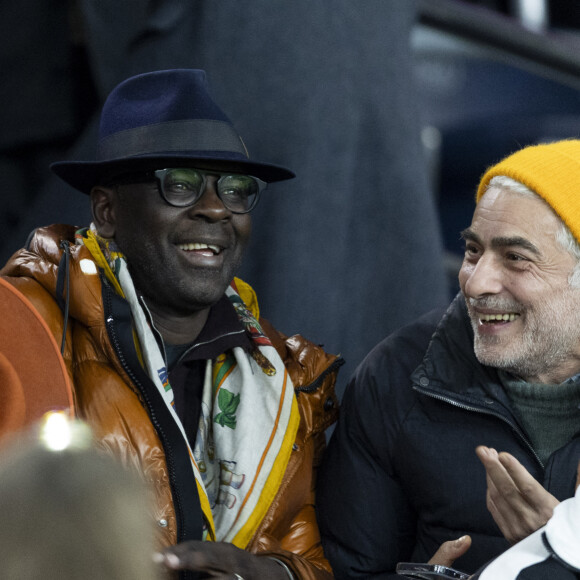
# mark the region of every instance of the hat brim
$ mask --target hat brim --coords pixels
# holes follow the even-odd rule
[[[91,189],[96,185],[104,185],[103,180],[116,174],[127,172],[175,167],[195,167],[200,169],[222,171],[251,175],[269,183],[291,179],[295,177],[295,173],[284,167],[272,164],[257,162],[240,158],[228,159],[217,153],[215,157],[210,154],[197,156],[173,154],[164,155],[156,153],[151,155],[143,155],[103,161],[66,161],[53,163],[50,167],[55,174],[74,188],[86,194],[90,194]]]
[[[2,389],[0,396],[0,435],[20,430],[40,419],[43,414],[51,410],[73,410],[73,392],[65,364],[55,340],[49,328],[38,312],[25,296],[3,278],[0,277],[0,309],[3,322],[0,331],[0,382]]]

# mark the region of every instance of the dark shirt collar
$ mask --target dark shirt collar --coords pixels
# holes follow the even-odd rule
[[[236,346],[240,346],[248,351],[252,349],[253,344],[249,334],[241,323],[231,302],[225,294],[209,311],[208,318],[202,330],[194,342],[189,345],[165,345],[167,350],[180,350],[185,353],[177,358],[183,362],[194,360],[213,359]]]

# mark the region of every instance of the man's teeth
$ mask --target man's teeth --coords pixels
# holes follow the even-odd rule
[[[217,246],[208,244],[200,243],[187,243],[185,244],[180,244],[178,247],[183,250],[189,251],[200,250],[205,250],[209,249],[215,254],[219,254],[221,249]]]
[[[505,313],[503,314],[488,314],[480,315],[479,317],[482,322],[499,321],[508,321],[510,322],[515,320],[520,315],[517,313]]]

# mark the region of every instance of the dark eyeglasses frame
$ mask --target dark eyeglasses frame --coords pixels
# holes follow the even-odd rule
[[[228,176],[242,175],[246,177],[250,177],[255,180],[258,186],[258,191],[250,207],[244,211],[236,211],[228,207],[222,198],[218,188],[216,186],[216,193],[228,211],[237,214],[246,214],[253,210],[256,206],[262,193],[268,184],[257,177],[245,174],[238,174],[230,172],[221,172],[213,170],[205,170],[191,167],[185,168],[176,168],[167,168],[138,173],[130,173],[120,175],[108,180],[108,186],[127,185],[141,183],[155,182],[159,193],[166,203],[171,206],[181,208],[194,206],[201,198],[205,192],[206,183],[205,179],[209,175],[221,177]],[[199,195],[192,201],[186,204],[175,204],[168,200],[165,194],[163,186],[163,178],[168,171],[173,169],[192,169],[199,172],[204,177],[204,183]]]

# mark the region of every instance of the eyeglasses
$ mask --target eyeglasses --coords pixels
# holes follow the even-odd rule
[[[110,180],[111,184],[117,185],[144,182],[155,178],[160,194],[169,205],[176,207],[186,207],[193,206],[201,198],[205,191],[208,175],[219,177],[216,183],[217,195],[227,209],[233,213],[242,214],[250,212],[257,204],[260,194],[266,187],[267,183],[255,177],[247,175],[225,173],[217,171],[188,168],[167,168],[139,174],[128,174],[116,177]]]
[[[216,183],[217,195],[227,209],[234,213],[241,214],[250,212],[257,204],[261,191],[265,189],[267,184],[258,178],[247,175],[225,173],[188,168],[170,168],[166,169],[160,169],[153,172],[158,184],[161,194],[167,203],[176,207],[185,207],[194,205],[202,196],[205,191],[208,175],[216,175],[220,177]]]

